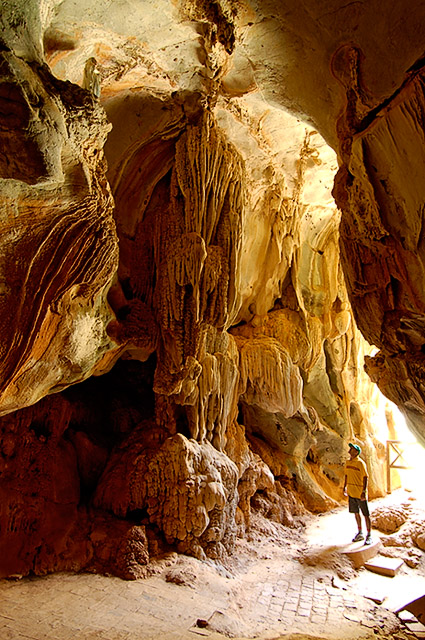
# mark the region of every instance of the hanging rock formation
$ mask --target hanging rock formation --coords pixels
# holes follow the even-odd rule
[[[131,579],[146,575],[150,558],[171,550],[221,560],[249,530],[252,510],[292,527],[302,513],[323,511],[339,504],[348,441],[361,443],[370,474],[370,497],[384,495],[386,420],[392,409],[377,389],[398,406],[419,438],[425,441],[422,361],[424,356],[423,233],[423,53],[425,42],[423,7],[406,13],[401,1],[384,8],[378,2],[323,5],[308,0],[284,3],[187,0],[107,3],[100,0],[12,0],[2,13],[0,100],[0,332],[0,576],[65,570],[101,571]]]
[[[405,415],[411,430],[424,441],[423,422],[425,411],[422,370],[425,359],[423,323],[424,297],[422,284],[424,280],[423,231],[424,194],[420,176],[425,160],[423,151],[424,129],[423,109],[424,101],[424,72],[420,67],[409,69],[403,85],[381,105],[364,115],[365,109],[362,104],[361,73],[353,73],[347,91],[347,111],[340,121],[341,135],[344,139],[344,163],[338,173],[334,191],[337,202],[345,213],[341,227],[341,254],[358,325],[366,339],[380,348],[379,353],[366,361],[367,371],[385,395],[398,405]],[[360,54],[355,50],[350,57],[358,62]]]

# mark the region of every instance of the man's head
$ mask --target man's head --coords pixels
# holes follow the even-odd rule
[[[357,445],[352,443],[349,443],[349,453],[351,458],[355,458],[356,457],[361,453],[361,449],[360,446]]]

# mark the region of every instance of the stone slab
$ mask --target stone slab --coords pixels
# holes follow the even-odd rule
[[[211,631],[207,629],[201,628],[195,625],[191,627],[190,626],[189,631],[197,635],[201,636],[206,637],[211,635]]]
[[[398,558],[388,558],[390,557],[378,556],[374,560],[365,562],[364,567],[371,571],[385,576],[394,577],[399,570],[403,564],[403,560]]]
[[[425,633],[425,626],[421,623],[418,621],[414,621],[416,622],[406,622],[405,625],[408,629],[414,633],[421,632],[421,633]]]
[[[404,610],[399,611],[397,615],[398,615],[399,619],[403,621],[404,622],[413,622],[417,621],[417,620],[414,614],[408,611],[403,609]]]
[[[425,638],[425,626],[421,623],[417,621],[415,622],[406,622],[404,623],[407,630],[414,634],[414,635],[417,639],[421,639]]]
[[[399,607],[396,613],[399,614],[406,610],[408,611],[416,617],[419,622],[425,623],[425,594],[417,598],[408,602],[403,603],[403,605]]]
[[[361,591],[361,595],[366,598],[369,599],[377,604],[382,604],[385,600],[387,596],[386,593],[382,593],[381,591],[370,589],[364,589]]]
[[[342,553],[348,557],[356,568],[363,566],[367,561],[376,556],[380,549],[382,544],[379,539],[370,545],[366,545],[357,543],[354,543],[342,550]]]

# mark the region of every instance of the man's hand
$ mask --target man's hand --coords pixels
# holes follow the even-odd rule
[[[362,501],[366,499],[366,492],[363,490],[361,494],[360,498]]]

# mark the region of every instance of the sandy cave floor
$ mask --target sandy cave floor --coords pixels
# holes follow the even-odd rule
[[[119,640],[152,639],[193,640],[203,637],[214,639],[223,638],[325,638],[331,640],[366,638],[395,638],[399,640],[421,637],[421,625],[413,620],[406,624],[393,613],[399,606],[425,593],[425,554],[416,570],[404,564],[396,576],[391,578],[373,573],[364,568],[356,570],[343,553],[355,532],[354,519],[344,507],[330,513],[311,517],[297,529],[289,529],[257,517],[249,540],[238,540],[237,550],[225,567],[174,554],[155,565],[155,574],[147,579],[127,582],[118,578],[83,574],[61,574],[0,581],[0,640],[93,640]],[[371,509],[380,504],[416,498],[400,490],[386,498],[371,502]],[[373,531],[375,540],[381,534]]]

